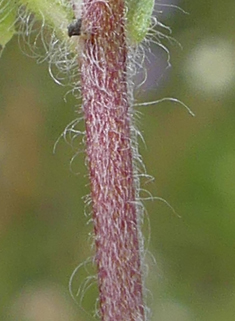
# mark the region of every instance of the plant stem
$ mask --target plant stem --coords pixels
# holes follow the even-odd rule
[[[136,191],[133,174],[133,161],[131,137],[131,117],[127,70],[128,66],[127,55],[128,51],[125,38],[124,0],[99,1],[95,0],[83,0],[82,27],[85,34],[82,39],[83,45],[83,51],[81,57],[81,74],[82,92],[86,131],[86,149],[91,187],[91,196],[93,211],[93,218],[96,250],[95,259],[98,271],[98,279],[100,306],[100,316],[103,321],[141,321],[145,320],[144,311],[142,276],[140,253],[139,227],[136,207],[135,203]]]

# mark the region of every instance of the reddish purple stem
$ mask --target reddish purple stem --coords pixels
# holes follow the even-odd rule
[[[91,186],[91,194],[95,235],[96,253],[95,258],[98,271],[98,281],[100,301],[100,313],[102,321],[141,321],[145,320],[144,313],[142,276],[139,242],[139,227],[135,202],[135,188],[133,174],[133,158],[131,144],[131,133],[130,129],[131,117],[128,91],[127,60],[127,48],[125,39],[124,0],[99,1],[95,0],[83,0],[82,28],[85,33],[82,39],[83,45],[83,52],[81,58],[81,73],[83,104],[86,130],[86,148]]]

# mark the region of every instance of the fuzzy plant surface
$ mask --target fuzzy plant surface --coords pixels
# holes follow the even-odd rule
[[[138,54],[138,46],[149,31],[154,0],[14,0],[0,0],[0,42],[2,51],[14,34],[18,35],[38,61],[48,60],[50,72],[57,83],[64,83],[63,73],[69,74],[68,81],[75,95],[82,97],[82,118],[85,123],[86,156],[90,180],[90,201],[92,208],[92,219],[94,227],[94,241],[96,250],[94,259],[97,269],[97,278],[99,293],[99,318],[104,321],[143,321],[147,319],[147,309],[145,303],[144,274],[144,250],[140,227],[143,216],[143,207],[139,198],[139,178],[138,163],[143,164],[138,151],[137,137],[138,133],[134,125],[133,99],[133,76],[136,72],[137,64],[135,58]],[[68,132],[77,136],[83,134],[74,127],[82,120],[77,119],[65,129],[65,136]],[[44,56],[37,51],[40,46],[45,48]]]

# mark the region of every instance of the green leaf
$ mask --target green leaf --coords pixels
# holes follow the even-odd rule
[[[127,15],[127,26],[126,24],[128,38],[129,38],[132,43],[138,43],[142,41],[146,35],[149,29],[151,22],[151,18],[154,7],[154,0],[126,0],[127,10],[128,8]]]
[[[16,6],[14,2],[9,0],[0,0],[1,1],[0,14],[0,39],[1,53],[5,46],[11,39],[13,36],[15,32],[14,24],[15,20],[16,10]]]
[[[46,24],[52,27],[55,31],[58,37],[62,40],[68,38],[67,26],[69,25],[73,18],[73,14],[72,7],[69,1],[57,0],[19,0],[19,2],[26,6],[27,9],[35,14],[39,20],[45,20]]]

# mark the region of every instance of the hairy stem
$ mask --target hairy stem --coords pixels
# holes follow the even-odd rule
[[[131,124],[127,69],[127,49],[125,35],[124,0],[99,1],[95,0],[83,0],[82,27],[84,34],[81,41],[83,48],[81,56],[81,73],[82,91],[86,130],[86,148],[91,187],[91,193],[96,250],[95,260],[97,265],[100,302],[100,316],[103,321],[141,321],[145,320],[144,313],[142,275],[139,242],[139,228],[135,198],[136,192],[133,175],[133,160],[131,138]]]

